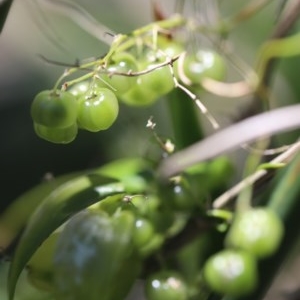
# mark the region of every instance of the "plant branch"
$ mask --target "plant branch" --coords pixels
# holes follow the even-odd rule
[[[213,204],[213,208],[217,209],[221,208],[225,206],[245,188],[252,185],[260,179],[264,177],[269,173],[268,169],[259,169],[254,173],[247,177],[220,196],[214,200]],[[270,161],[269,165],[273,164],[276,165],[280,163],[284,163],[285,164],[291,161],[291,160],[300,150],[300,143],[299,141],[293,145],[287,150],[283,153],[279,155],[274,159]]]
[[[262,137],[269,136],[295,129],[300,127],[300,121],[299,117],[300,113],[300,105],[296,104],[287,107],[279,108],[250,117],[236,124],[230,126],[210,136],[199,142],[192,145],[181,151],[176,153],[162,161],[157,174],[163,179],[183,171],[188,167],[196,163],[207,160],[241,147],[245,144],[252,142]]]

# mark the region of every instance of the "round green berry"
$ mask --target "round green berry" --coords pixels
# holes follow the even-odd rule
[[[211,78],[216,80],[220,80],[224,79],[226,71],[226,65],[224,60],[222,56],[220,56],[217,52],[210,50],[200,50],[194,54],[187,54],[184,59],[183,64],[182,70],[178,70],[179,77],[183,73],[188,79],[192,84],[196,84],[200,85],[202,80],[205,78]],[[182,78],[184,82],[187,81]]]
[[[254,257],[250,254],[248,252],[231,250],[223,250],[209,257],[204,266],[203,273],[205,281],[212,291],[222,295],[238,297],[247,295],[254,291],[257,285],[258,272],[257,269],[257,263]]]
[[[78,131],[78,127],[76,123],[74,123],[69,126],[62,128],[56,128],[44,126],[40,124],[34,123],[34,130],[38,137],[39,137],[47,141],[58,144],[67,144],[71,142],[76,138]]]
[[[105,130],[109,128],[115,121],[118,115],[119,107],[118,100],[115,95],[112,91],[106,88],[101,88],[97,86],[93,86],[86,94],[79,98],[79,106],[77,120],[79,126],[83,129],[93,132],[97,132],[101,130]]]
[[[233,223],[226,237],[225,242],[227,246],[246,250],[259,258],[267,257],[273,254],[278,248],[283,237],[284,227],[281,219],[277,216],[275,212],[270,209],[261,207],[262,208],[256,208],[243,212],[237,214],[233,221]]]
[[[41,92],[36,95],[31,105],[31,116],[34,122],[41,125],[48,127],[57,128],[63,128],[68,127],[75,123],[77,116],[78,106],[76,98],[72,93],[65,91],[57,91],[47,90]]]
[[[161,271],[151,275],[146,281],[145,286],[145,292],[147,300],[187,300],[188,296],[187,287],[184,281],[181,277],[177,272],[169,271]]]
[[[154,227],[150,221],[144,218],[139,217],[135,220],[134,229],[133,227],[132,237],[134,245],[139,248],[145,245],[151,240],[154,235]]]

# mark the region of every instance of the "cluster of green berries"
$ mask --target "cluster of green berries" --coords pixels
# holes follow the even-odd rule
[[[181,43],[163,38],[159,38],[156,49],[145,45],[142,50],[135,46],[124,51],[117,51],[106,60],[95,61],[94,69],[90,74],[89,79],[80,79],[73,81],[71,85],[65,84],[62,89],[46,90],[37,94],[31,105],[31,114],[36,134],[43,139],[55,143],[71,143],[77,135],[79,129],[95,132],[108,129],[116,121],[119,111],[119,102],[132,106],[143,106],[152,105],[158,99],[172,91],[176,86],[176,80],[184,82],[188,80],[188,84],[201,86],[201,80],[206,77],[221,80],[225,73],[225,64],[222,57],[214,51],[202,50],[189,55],[185,54],[179,64],[177,57],[185,52]]]
[[[106,88],[101,88],[96,85],[91,85],[84,94],[76,97],[72,91],[57,91],[48,90],[40,92],[35,98],[31,106],[31,115],[34,122],[34,128],[37,135],[46,140],[55,143],[69,143],[73,141],[77,135],[79,127],[93,132],[108,129],[117,118],[119,108],[117,98],[113,92]]]
[[[217,293],[230,296],[238,297],[250,294],[254,291],[258,283],[258,278],[257,261],[268,257],[274,254],[277,250],[283,237],[284,227],[282,222],[275,212],[268,208],[259,207],[261,208],[253,208],[244,212],[237,213],[229,230],[225,238],[225,249],[211,256],[207,261],[204,267],[204,278],[211,289]]]
[[[37,289],[48,290],[52,292],[73,295],[89,294],[92,289],[97,287],[111,271],[112,262],[117,262],[121,269],[116,269],[114,274],[111,278],[111,284],[103,285],[101,291],[97,290],[96,296],[100,293],[112,293],[116,289],[106,288],[118,283],[119,290],[125,295],[135,279],[139,277],[143,262],[162,248],[167,237],[173,236],[180,232],[182,227],[178,226],[179,215],[188,215],[192,212],[198,211],[203,203],[194,194],[189,177],[179,176],[170,180],[168,185],[164,187],[162,193],[133,195],[108,198],[89,207],[81,217],[71,218],[66,224],[67,231],[62,227],[50,235],[30,260],[28,264],[28,279]],[[274,254],[282,241],[284,230],[283,223],[274,211],[266,207],[257,207],[241,212],[236,212],[228,230],[225,234],[224,244],[225,248],[203,260],[198,266],[197,273],[200,277],[200,285],[197,277],[191,281],[176,265],[166,263],[163,269],[149,272],[145,277],[144,293],[147,300],[187,300],[192,298],[193,287],[199,294],[204,287],[215,293],[227,296],[238,297],[250,294],[256,289],[259,277],[257,266],[258,260],[266,258]],[[79,252],[85,260],[82,264],[78,265],[78,258]],[[106,299],[125,299],[114,294]],[[74,273],[81,278],[81,285],[76,280]],[[117,225],[120,220],[123,220],[121,226]],[[96,277],[97,284],[92,283]],[[210,178],[217,178],[216,174]]]
[[[174,215],[165,209],[161,209],[160,199],[153,195],[146,197],[137,195],[129,199],[121,199],[117,204],[118,208],[116,211],[114,206],[116,202],[103,201],[81,212],[73,217],[64,225],[50,235],[32,257],[27,266],[28,281],[39,290],[45,290],[53,293],[60,299],[95,299],[100,295],[109,299],[124,299],[137,277],[140,273],[143,261],[161,247],[165,239],[164,233],[174,220]],[[149,300],[183,300],[188,299],[188,289],[184,280],[178,272],[168,270],[151,273],[145,281],[145,297]]]

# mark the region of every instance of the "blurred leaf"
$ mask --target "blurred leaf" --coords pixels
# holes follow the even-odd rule
[[[287,218],[290,212],[294,210],[295,203],[300,202],[298,197],[300,193],[300,153],[298,153],[291,163],[280,172],[279,171],[278,175],[276,179],[276,184],[271,195],[268,205],[270,207],[277,212],[278,215],[283,219]]]
[[[79,300],[84,299],[95,300],[99,299],[99,294],[103,300],[116,299],[124,299],[124,293],[119,297],[112,297],[121,288],[125,294],[134,282],[137,273],[135,271],[133,278],[130,270],[126,276],[132,279],[123,281],[123,278],[119,276],[123,265],[130,257],[132,253],[131,233],[134,223],[134,216],[129,212],[122,212],[112,217],[103,212],[89,211],[83,211],[76,215],[67,223],[58,240],[56,251],[54,258],[54,276],[57,289],[58,299],[68,299]],[[118,288],[116,289],[111,287],[118,281]]]
[[[14,298],[15,287],[19,276],[28,261],[40,245],[49,235],[69,218],[77,212],[101,200],[113,195],[124,193],[124,186],[112,179],[91,173],[86,175],[78,177],[69,181],[52,191],[41,203],[33,213],[21,237],[13,256],[9,272],[8,283],[8,291],[10,300]]]
[[[36,208],[51,192],[62,184],[81,175],[88,174],[90,170],[83,170],[85,171],[74,172],[62,175],[41,183],[21,195],[16,199],[13,202],[4,212],[0,214],[0,248],[3,252],[10,246],[12,242],[25,226],[32,213]],[[126,188],[128,190],[134,189],[135,191],[144,189],[146,184],[142,177],[134,175],[144,170],[149,168],[149,164],[145,160],[138,158],[124,158],[106,164],[96,169],[92,170],[93,173],[97,174],[125,182]]]
[[[2,32],[4,26],[10,9],[12,4],[13,0],[2,0],[0,3],[0,32]]]
[[[123,158],[116,160],[106,164],[105,165],[98,169],[100,174],[120,180],[126,180],[127,177],[137,173],[141,172],[149,167],[150,164],[145,160],[137,157],[132,157],[127,158]]]
[[[25,226],[30,216],[43,199],[62,184],[72,179],[77,176],[81,175],[84,172],[75,172],[59,176],[50,180],[45,181],[37,185],[24,193],[14,200],[12,204],[8,206],[4,212],[0,214],[0,248],[5,251],[7,247],[9,247],[12,242]]]
[[[295,129],[300,127],[300,104],[275,109],[246,119],[217,132],[209,137],[182,150],[165,159],[162,163],[159,170],[160,175],[165,178],[180,172],[196,163],[216,157],[238,148],[244,144],[252,142],[259,138],[273,135]]]
[[[296,56],[300,55],[299,43],[300,41],[300,34],[297,33],[290,36],[283,38],[275,39],[268,41],[263,45],[258,53],[258,63],[257,70],[259,79],[263,78],[263,74],[264,74],[266,70],[266,66],[271,58],[284,58]]]
[[[180,89],[174,89],[167,97],[169,112],[171,118],[175,141],[176,147],[179,150],[184,148],[202,139],[203,137],[203,133],[201,128],[201,124],[200,120],[197,115],[196,105],[190,97]]]

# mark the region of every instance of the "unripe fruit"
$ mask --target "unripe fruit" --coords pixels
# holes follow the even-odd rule
[[[120,97],[120,101],[121,101],[126,104],[126,105],[139,107],[152,105],[153,104],[158,100],[154,91],[150,91],[146,89],[143,88],[143,82],[141,76],[139,76],[137,80],[137,82],[135,86],[127,92],[121,96]]]
[[[73,85],[69,88],[68,87],[68,92],[69,92],[75,96],[77,98],[81,97],[81,96],[87,92],[91,84],[90,81],[86,80],[87,81],[82,81],[77,83]]]
[[[34,99],[31,105],[31,116],[34,122],[40,125],[53,128],[64,128],[69,127],[76,122],[78,105],[75,96],[69,92],[65,91],[58,91],[46,90],[37,94]]]
[[[58,144],[67,144],[71,142],[76,138],[78,131],[78,127],[76,123],[74,123],[67,127],[61,128],[56,128],[44,126],[40,124],[34,123],[34,130],[37,135],[38,136],[43,139],[50,142]]]
[[[179,179],[171,182],[170,185],[170,191],[167,195],[166,199],[165,200],[165,204],[171,208],[176,210],[179,211],[190,211],[197,206],[196,200],[192,192],[191,191],[191,187],[187,179],[182,177]]]
[[[135,220],[134,229],[133,227],[132,237],[134,245],[138,248],[142,247],[148,243],[153,237],[155,232],[154,233],[154,228],[151,222],[149,220],[140,217]]]
[[[273,254],[278,248],[283,237],[284,229],[281,219],[277,216],[275,212],[267,208],[255,208],[244,212],[237,214],[229,231],[226,237],[225,242],[227,246],[246,250],[259,258],[267,257]]]
[[[113,55],[111,59],[110,63],[106,69],[107,73],[100,73],[101,80],[98,81],[99,86],[111,89],[117,96],[121,96],[132,88],[136,84],[137,80],[137,76],[125,76],[130,72],[136,72],[138,69],[137,63],[134,57],[130,54],[126,52],[120,52]],[[124,75],[114,74],[115,73],[124,73]]]
[[[191,82],[191,84],[196,84],[200,85],[202,80],[205,78],[211,78],[216,80],[220,80],[224,79],[226,70],[226,66],[223,58],[217,53],[213,51],[209,50],[200,50],[194,54],[187,54],[184,59],[183,66],[182,70],[178,70],[179,77],[183,73]],[[183,81],[185,81],[183,77]]]
[[[174,81],[172,75],[170,68],[167,66],[156,68],[157,64],[153,63],[155,64],[149,64],[144,68],[149,70],[154,69],[148,73],[147,74],[141,75],[140,79],[141,81],[140,86],[147,91],[155,93],[155,97],[158,98],[168,93],[174,89],[175,87]]]
[[[254,291],[256,287],[258,275],[257,268],[257,264],[255,258],[250,254],[244,251],[226,250],[222,250],[209,258],[205,263],[203,273],[205,281],[210,288],[215,292],[224,295],[237,297],[247,295]]]
[[[79,103],[79,107],[77,121],[80,128],[93,132],[97,132],[101,130],[105,130],[109,128],[115,121],[118,115],[119,111],[119,106],[118,101],[114,93],[110,90],[106,88],[100,88],[96,85],[89,89],[86,94],[83,95],[78,99]]]
[[[145,289],[146,299],[149,300],[188,300],[187,287],[184,281],[178,273],[170,271],[162,271],[151,275],[147,280],[146,278]]]

